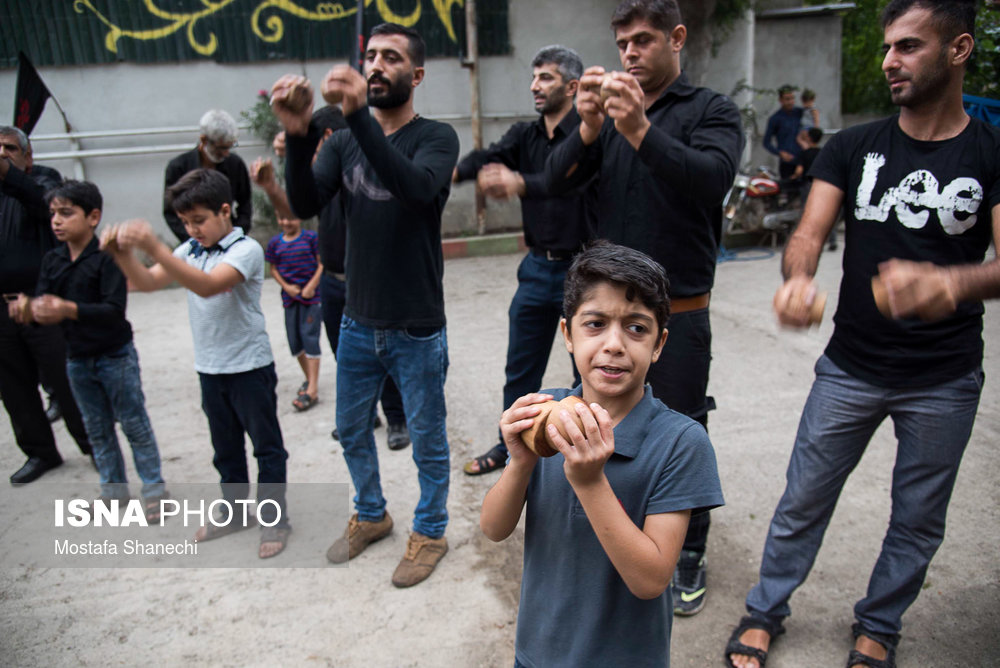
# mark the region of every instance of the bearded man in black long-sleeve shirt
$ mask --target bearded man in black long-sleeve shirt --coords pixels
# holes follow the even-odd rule
[[[312,91],[305,78],[286,74],[272,88],[272,106],[287,132],[286,184],[292,209],[302,219],[316,214],[336,193],[341,193],[347,228],[347,296],[338,349],[336,420],[346,461],[356,490],[356,511],[342,537],[331,546],[326,557],[333,563],[344,563],[390,532],[392,524],[381,489],[374,437],[374,408],[386,376],[391,376],[401,391],[421,490],[407,549],[391,580],[396,587],[412,586],[427,578],[448,548],[445,537],[450,460],[445,425],[444,383],[448,362],[442,278],[441,219],[459,149],[458,137],[450,126],[419,117],[413,110],[412,90],[424,79],[424,42],[416,31],[392,23],[373,27],[365,55],[365,77],[346,65],[335,66],[325,77],[321,90],[328,104],[341,104],[349,129],[334,132],[310,165],[320,134],[311,124]]]
[[[611,22],[624,72],[614,72],[606,82],[603,67],[588,68],[581,79],[578,108],[582,121],[579,132],[562,143],[547,160],[546,178],[554,192],[561,192],[600,171],[598,236],[647,253],[663,265],[670,281],[672,306],[668,340],[658,362],[651,366],[646,378],[655,396],[669,407],[707,426],[707,414],[715,402],[706,394],[711,356],[711,333],[708,308],[721,232],[722,201],[734,178],[743,144],[739,110],[726,96],[690,84],[680,67],[680,54],[687,36],[676,0],[626,0],[617,7]],[[692,516],[672,587],[676,614],[689,615],[698,612],[705,602],[705,551],[709,522],[708,512]]]

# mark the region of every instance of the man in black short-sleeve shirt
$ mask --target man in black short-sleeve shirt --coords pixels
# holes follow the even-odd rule
[[[787,474],[787,485],[770,525],[757,584],[748,594],[746,616],[726,646],[727,659],[739,666],[760,664],[789,611],[788,599],[808,574],[845,481],[862,456],[874,431],[887,417],[892,419],[898,444],[892,479],[892,513],[865,595],[855,606],[854,644],[847,667],[893,666],[903,614],[919,595],[930,561],[944,538],[946,512],[962,456],[973,428],[983,381],[983,300],[1000,296],[1000,261],[983,262],[988,245],[1000,237],[1000,130],[968,117],[962,105],[963,74],[974,44],[975,7],[973,2],[892,0],[883,12],[885,56],[882,64],[899,115],[842,131],[827,143],[812,167],[813,185],[801,223],[787,244],[782,266],[785,282],[773,300],[779,320],[787,326],[805,327],[816,290],[813,279],[823,243],[843,205],[846,228],[843,273],[832,339],[816,365],[816,378],[802,415]]]

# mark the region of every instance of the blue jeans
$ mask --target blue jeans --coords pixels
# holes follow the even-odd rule
[[[346,299],[346,283],[333,276],[328,272],[324,271],[320,286],[323,322],[331,349],[336,359],[339,342],[341,322]],[[387,420],[390,425],[405,425],[405,418],[401,396],[391,377],[386,379],[381,396],[382,408]]]
[[[249,496],[249,474],[245,448],[245,434],[250,436],[258,469],[257,499],[273,499],[281,509],[282,525],[287,521],[285,501],[286,466],[287,455],[277,416],[276,377],[274,363],[245,372],[229,374],[199,374],[202,393],[202,408],[208,420],[214,454],[213,463],[220,475],[223,498],[229,501]],[[276,513],[269,503],[261,506],[261,520],[272,522]]]
[[[373,431],[375,406],[387,377],[391,376],[401,391],[406,419],[413,446],[412,455],[418,471],[420,498],[414,514],[413,530],[429,537],[438,538],[444,534],[448,519],[446,507],[450,470],[450,455],[446,432],[446,410],[444,388],[448,364],[447,341],[444,327],[426,336],[414,336],[406,330],[369,328],[344,315],[341,325],[338,353],[336,421],[346,462],[356,491],[354,502],[360,521],[378,521],[383,517],[386,505],[381,488],[376,447]]]
[[[517,273],[518,287],[508,310],[509,331],[505,374],[506,380],[503,390],[503,411],[508,408],[520,397],[540,389],[562,312],[565,276],[572,261],[550,261],[529,251],[520,264]],[[572,364],[577,385],[580,381],[576,366]],[[502,435],[498,441],[503,446]]]
[[[815,365],[816,378],[803,412],[787,473],[787,486],[773,517],[765,545],[759,583],[749,592],[746,603],[749,614],[777,624],[790,613],[789,598],[811,569],[843,485],[862,456],[876,428],[888,417],[892,418],[898,445],[892,480],[892,513],[880,554],[870,578],[867,595],[855,605],[855,616],[863,630],[885,637],[893,645],[897,643],[903,614],[918,596],[930,562],[944,537],[946,512],[959,466],[973,427],[983,381],[981,368],[945,384],[922,388],[894,389],[875,387],[846,374],[824,355]]]
[[[136,471],[142,481],[142,496],[146,498],[161,495],[164,489],[160,457],[156,441],[145,406],[137,354],[133,344],[129,342],[117,351],[97,357],[71,358],[67,360],[66,371],[89,438],[100,477],[101,494],[115,499],[128,497],[128,488],[124,461],[115,430],[115,420],[120,423],[132,449]]]

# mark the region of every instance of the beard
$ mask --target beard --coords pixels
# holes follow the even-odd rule
[[[566,86],[564,85],[554,89],[549,93],[542,100],[535,103],[535,111],[544,115],[561,109],[566,99]]]
[[[940,56],[925,72],[919,75],[911,75],[908,81],[908,85],[896,90],[890,90],[892,102],[900,107],[914,107],[940,96],[947,85],[949,80],[949,70],[947,62],[947,53],[943,48]]]
[[[410,98],[412,91],[412,85],[413,77],[412,73],[407,73],[394,82],[383,76],[376,74],[369,78],[369,86],[367,96],[368,104],[373,107],[383,109],[390,109],[397,108],[405,104]],[[385,91],[380,93],[372,93],[371,84],[374,80],[386,85]]]
[[[209,160],[215,164],[221,164],[226,157],[217,153],[214,146],[208,142],[205,142],[203,146],[203,153]]]

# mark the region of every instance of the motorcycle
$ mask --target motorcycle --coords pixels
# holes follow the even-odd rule
[[[801,217],[804,199],[800,181],[779,179],[767,166],[761,166],[755,175],[738,174],[724,201],[723,239],[732,234],[749,233],[760,233],[771,238],[771,247],[775,247],[779,235],[787,236]]]

